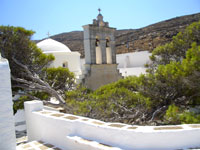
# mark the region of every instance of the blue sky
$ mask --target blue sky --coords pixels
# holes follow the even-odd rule
[[[27,29],[33,30],[37,33],[34,34],[33,39],[41,39],[47,37],[47,31],[52,35],[58,34],[60,33],[73,31],[82,30],[82,26],[88,24],[92,23],[92,20],[96,17],[98,13],[97,9],[100,7],[102,10],[102,14],[104,17],[104,21],[108,21],[111,27],[115,27],[118,29],[135,29],[143,27],[161,21],[179,16],[192,14],[200,12],[200,0],[0,0],[0,25],[21,26]]]

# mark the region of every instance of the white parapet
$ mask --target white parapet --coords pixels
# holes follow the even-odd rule
[[[63,149],[72,150],[76,149],[81,150],[121,150],[148,150],[167,150],[182,149],[200,146],[200,124],[186,125],[162,126],[133,126],[125,124],[117,123],[108,123],[101,121],[93,119],[68,114],[60,113],[53,111],[43,109],[43,103],[38,101],[34,101],[32,102],[25,102],[25,109],[27,120],[27,128],[28,136],[29,140],[37,140],[46,142],[54,145]]]
[[[16,148],[16,142],[15,129],[14,122],[13,109],[12,96],[11,87],[10,72],[8,60],[0,58],[0,150],[15,150]]]
[[[37,124],[40,124],[40,121],[36,122],[35,123],[36,119],[33,113],[31,112],[37,111],[41,111],[43,108],[43,103],[40,101],[29,101],[24,103],[25,111],[26,125],[27,131],[28,141],[32,141],[32,140],[40,138],[37,133],[39,130],[39,128],[37,128]],[[36,129],[38,130],[35,130]]]

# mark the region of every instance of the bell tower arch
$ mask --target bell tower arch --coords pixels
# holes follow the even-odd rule
[[[110,28],[108,22],[105,22],[104,23],[102,13],[101,15],[100,10],[99,8],[99,13],[96,20],[95,18],[93,21],[93,24],[91,24],[83,26],[84,32],[84,44],[85,56],[86,64],[107,64],[108,60],[107,60],[109,57],[109,64],[116,64],[115,42],[115,34],[116,28]],[[108,53],[110,55],[107,57]],[[105,50],[108,49],[110,50]]]
[[[90,87],[93,89],[95,89],[102,85],[116,81],[121,77],[118,72],[117,67],[116,61],[115,42],[115,34],[116,28],[109,27],[109,23],[108,22],[104,22],[102,14],[100,13],[101,9],[97,9],[99,10],[99,15],[98,13],[97,19],[93,19],[93,24],[84,25],[83,27],[84,31],[84,41],[85,61],[85,66],[86,70],[88,73],[87,78],[85,78],[85,82],[86,86]],[[92,80],[93,77],[96,78],[96,85],[91,85]],[[102,80],[101,78],[108,78]],[[97,73],[98,71],[98,75],[94,75]],[[99,76],[101,75],[102,77]]]

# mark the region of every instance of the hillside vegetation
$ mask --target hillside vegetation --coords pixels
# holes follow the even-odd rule
[[[200,13],[196,14],[178,17],[150,25],[146,27],[138,29],[131,29],[117,30],[116,33],[116,50],[118,54],[120,53],[124,53],[138,51],[146,50],[151,51],[158,46],[162,45],[171,41],[173,36],[174,36],[179,32],[184,30],[187,26],[193,22],[198,21],[200,20]],[[78,51],[80,52],[82,57],[84,57],[83,36],[83,32],[81,31],[72,31],[74,32],[63,33],[52,36],[51,37],[51,38],[56,40],[65,44],[73,51]]]

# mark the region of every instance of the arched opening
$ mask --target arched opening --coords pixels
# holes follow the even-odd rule
[[[95,42],[96,46],[96,64],[102,64],[102,54],[100,46],[100,43],[98,39],[96,39],[96,44]]]
[[[112,51],[111,50],[110,43],[109,39],[106,39],[106,58],[107,64],[112,64]]]
[[[64,68],[68,68],[68,62],[66,60],[64,63],[63,61],[62,67]]]

